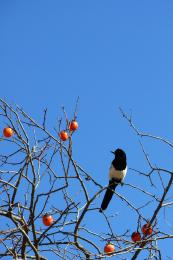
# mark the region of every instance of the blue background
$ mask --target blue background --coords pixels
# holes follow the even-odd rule
[[[48,107],[49,125],[50,130],[56,126],[56,118],[62,116],[61,105],[65,106],[69,117],[73,115],[76,99],[80,97],[78,112],[79,130],[74,137],[74,155],[76,160],[103,185],[107,185],[107,173],[112,156],[110,152],[118,147],[122,147],[127,153],[129,167],[139,169],[144,171],[148,169],[137,138],[123,119],[119,110],[119,106],[132,115],[135,123],[142,130],[171,139],[172,135],[173,57],[173,2],[169,0],[165,1],[112,1],[77,1],[41,0],[19,1],[1,0],[0,5],[0,83],[1,97],[11,104],[15,103],[23,107],[26,112],[39,121],[42,117],[43,108]],[[145,146],[154,163],[169,170],[173,168],[172,157],[172,149],[150,141]],[[126,229],[135,230],[136,216],[129,214],[127,223],[126,206],[118,205],[123,203],[119,200],[116,209],[110,206],[107,212],[108,215],[120,210],[122,218],[113,224],[117,232],[123,233]],[[148,180],[139,178],[129,169],[126,179],[127,183],[136,184],[141,187],[151,189]],[[136,204],[140,203],[140,195],[136,198],[131,188],[119,188],[118,192],[127,197]],[[171,239],[161,244],[165,256],[173,256]],[[171,222],[172,215],[170,207],[168,212],[169,232],[171,233],[173,229]],[[167,228],[167,223],[162,215],[160,228]],[[144,211],[147,218],[152,216],[153,211],[149,208]],[[96,222],[102,225],[103,218],[99,215]],[[99,206],[101,201],[101,197],[97,200]],[[2,129],[5,124],[1,123]]]

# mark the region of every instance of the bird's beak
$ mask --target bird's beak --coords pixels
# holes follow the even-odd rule
[[[113,151],[110,152],[113,153],[115,156],[115,152]]]

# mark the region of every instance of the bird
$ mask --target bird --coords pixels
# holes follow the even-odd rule
[[[127,164],[126,153],[121,149],[119,148],[114,151],[112,151],[115,157],[111,164],[110,168],[109,169],[109,184],[106,190],[101,206],[99,211],[101,212],[106,209],[107,209],[109,203],[112,198],[114,191],[118,184],[119,184],[123,185],[123,181],[126,175],[127,171]]]

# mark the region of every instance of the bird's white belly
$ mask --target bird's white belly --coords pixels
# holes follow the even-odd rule
[[[123,170],[119,171],[121,170],[116,170],[113,166],[112,164],[109,170],[109,178],[112,179],[113,178],[121,180],[120,181],[124,179],[126,175],[127,171],[127,167]]]

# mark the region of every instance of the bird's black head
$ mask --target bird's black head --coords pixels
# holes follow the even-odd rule
[[[117,149],[113,152],[112,152],[115,156],[114,160],[112,162],[113,165],[116,170],[123,170],[125,169],[127,165],[126,158],[126,153],[121,149],[119,148]]]
[[[119,148],[114,151],[111,152],[115,155],[115,159],[117,156],[118,158],[122,158],[126,160],[126,153],[121,149]]]

